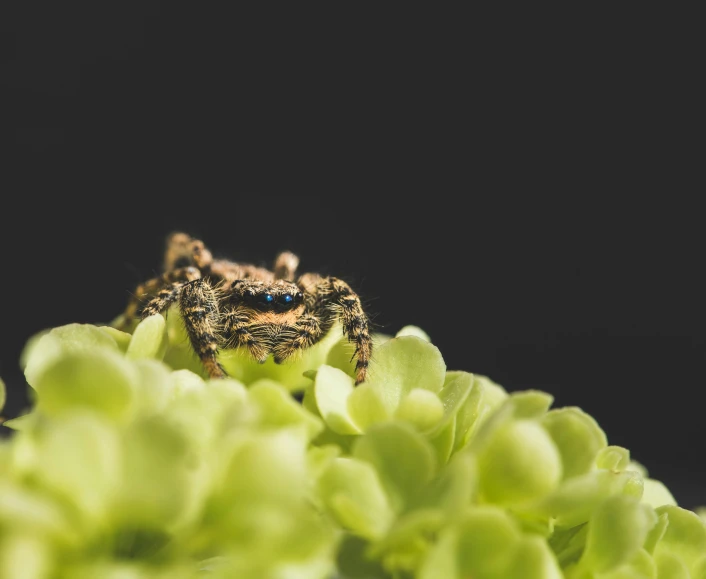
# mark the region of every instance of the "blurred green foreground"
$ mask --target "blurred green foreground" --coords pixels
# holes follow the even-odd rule
[[[292,364],[258,364],[239,354],[224,353],[222,361],[232,379],[208,381],[188,346],[177,314],[144,319],[130,335],[106,326],[71,324],[38,334],[26,345],[22,361],[35,405],[28,414],[4,423],[12,432],[0,441],[0,579],[189,579],[193,578],[352,579],[356,578],[485,579],[595,578],[600,579],[706,579],[706,522],[698,513],[678,507],[668,489],[632,460],[627,449],[611,445],[595,420],[577,407],[552,408],[552,395],[539,391],[508,392],[487,377],[446,369],[442,355],[420,328],[406,327],[394,337],[377,335],[369,380],[354,389],[352,351],[338,329]],[[0,408],[5,399],[0,381]]]

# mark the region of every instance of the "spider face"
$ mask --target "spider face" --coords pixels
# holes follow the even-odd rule
[[[230,348],[245,348],[258,362],[264,362],[271,355],[276,363],[282,363],[304,349],[320,341],[331,329],[336,321],[340,321],[344,334],[355,346],[355,384],[365,381],[372,347],[368,320],[358,297],[348,284],[338,278],[309,273],[295,276],[299,258],[288,251],[278,255],[271,270],[251,265],[214,258],[202,242],[182,233],[174,233],[168,237],[164,261],[164,273],[138,286],[123,315],[123,327],[127,327],[136,314],[144,317],[167,312],[172,305],[178,306],[191,344],[209,376],[216,378],[226,375],[218,360],[219,350]]]
[[[255,282],[244,280],[237,280],[231,284],[233,292],[230,302],[241,302],[253,309],[264,312],[288,312],[300,306],[304,297],[302,292],[296,284],[279,280],[273,283]]]

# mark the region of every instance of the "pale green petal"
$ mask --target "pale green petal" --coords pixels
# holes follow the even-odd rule
[[[6,420],[0,423],[1,425],[11,429],[19,431],[24,430],[30,427],[34,423],[36,416],[36,411],[32,411],[24,415],[22,415],[12,419]]]
[[[319,481],[318,488],[324,502],[342,526],[355,534],[368,539],[377,539],[382,537],[394,519],[394,514],[375,470],[371,464],[351,458],[336,458],[323,473]]]
[[[537,390],[526,390],[513,392],[505,403],[511,405],[513,409],[513,417],[523,419],[538,419],[544,417],[553,402],[554,397],[548,393]]]
[[[497,507],[487,506],[472,508],[458,525],[458,538],[457,551],[458,567],[462,577],[504,577],[505,572],[510,568],[519,548],[522,536],[520,528],[507,512]]]
[[[589,522],[585,550],[579,565],[598,572],[609,571],[629,561],[644,544],[649,531],[657,523],[657,515],[653,508],[634,497],[623,495],[610,496],[596,508]]]
[[[455,529],[442,533],[434,546],[428,551],[427,555],[420,568],[419,575],[419,579],[462,579],[458,569],[458,563],[456,554],[458,537]]]
[[[415,336],[401,336],[389,340],[376,349],[370,364],[368,381],[379,386],[379,390],[383,397],[382,401],[389,414],[393,414],[399,404],[402,397],[415,388],[422,388],[438,393],[443,386],[445,377],[446,367],[440,352],[437,347]]]
[[[639,473],[632,471],[624,471],[620,472],[605,470],[597,470],[566,480],[551,493],[529,508],[532,512],[541,513],[554,517],[556,525],[560,527],[572,527],[588,521],[594,509],[610,496],[624,494],[641,498],[643,480]]]
[[[259,410],[259,423],[274,429],[286,427],[301,427],[306,433],[307,439],[311,440],[324,429],[324,425],[321,419],[311,413],[293,399],[290,392],[280,384],[271,380],[263,379],[250,385],[248,391],[249,399],[255,403]]]
[[[644,481],[644,488],[643,501],[655,508],[664,505],[678,505],[674,497],[665,484],[658,480],[649,478],[645,478]]]
[[[427,342],[431,342],[429,335],[417,326],[413,325],[406,325],[399,330],[395,335],[395,337],[408,336],[415,336]]]
[[[309,379],[304,376],[305,372],[318,369],[321,365],[325,363],[330,350],[340,339],[342,331],[339,324],[335,324],[323,339],[312,346],[301,351],[300,354],[277,365],[271,355],[263,364],[255,361],[246,349],[224,350],[219,355],[219,360],[229,376],[248,386],[261,378],[267,378],[277,381],[290,391],[294,392],[304,390],[309,383]]]
[[[374,466],[393,507],[397,511],[414,502],[429,481],[433,478],[436,468],[434,451],[425,438],[406,423],[388,422],[371,427],[366,433],[354,442],[353,456],[370,463]]]
[[[419,388],[415,388],[402,398],[394,416],[396,419],[407,421],[421,431],[428,431],[439,424],[444,415],[444,406],[439,397],[433,392]]]
[[[118,347],[122,352],[126,352],[130,343],[132,339],[132,334],[124,331],[118,330],[117,328],[110,326],[98,326],[98,329],[104,332],[114,339]]]
[[[627,469],[631,462],[630,459],[630,452],[626,448],[614,445],[610,445],[600,450],[596,457],[596,464],[597,468],[607,469],[617,471],[622,471]],[[641,470],[637,470],[643,477],[645,477]]]
[[[499,385],[482,375],[474,374],[472,387],[466,399],[457,410],[456,433],[453,451],[457,451],[469,444],[481,427],[503,403],[508,396],[507,392]]]
[[[367,430],[371,425],[389,420],[392,415],[384,403],[384,395],[381,385],[369,382],[365,382],[357,386],[347,399],[347,409],[350,417],[355,424],[363,431]]]
[[[188,438],[189,434],[161,419],[153,418],[138,421],[126,432],[123,439],[124,449],[123,476],[117,491],[117,495],[112,513],[115,524],[150,528],[154,526],[158,527],[176,522],[180,516],[189,496],[191,479],[193,472],[188,456],[189,448]]]
[[[457,416],[466,402],[474,386],[474,375],[468,372],[456,371],[447,371],[445,377],[444,385],[438,395],[443,405],[443,416],[435,428],[431,429],[427,434],[433,436],[438,432],[446,427],[452,420],[456,420]]]
[[[502,578],[507,579],[563,579],[563,575],[555,556],[544,539],[538,536],[529,535],[522,538],[517,546],[511,563],[508,568],[503,571]]]
[[[665,533],[656,546],[654,552],[656,559],[658,555],[668,553],[679,557],[689,568],[693,567],[706,552],[706,522],[692,511],[673,505],[662,505],[655,509],[658,514],[667,514],[668,522]]]
[[[607,439],[604,432],[593,418],[579,408],[575,407],[566,407],[551,410],[541,418],[541,424],[550,434],[561,455],[562,461],[563,478],[568,478],[588,472],[594,465],[598,452],[607,447]]]
[[[334,574],[325,579],[390,579],[390,575],[382,566],[379,560],[374,558],[369,555],[369,542],[355,535],[346,534],[342,538],[336,554],[336,563],[338,574]],[[447,575],[443,575],[444,578],[455,579]]]
[[[163,359],[167,349],[168,343],[168,338],[165,319],[161,314],[155,314],[144,319],[138,324],[133,333],[126,352],[126,356],[131,359],[136,359],[147,358],[159,360]]]
[[[107,417],[120,420],[127,419],[131,413],[133,397],[133,386],[137,379],[137,371],[117,351],[102,347],[97,347],[92,350],[77,350],[63,353],[58,357],[52,356],[52,362],[43,366],[41,371],[34,380],[34,387],[37,392],[39,410],[43,413],[53,415],[79,408],[85,408],[97,411]],[[50,334],[42,339],[52,338]]]
[[[562,467],[560,454],[552,439],[537,422],[529,420],[517,420],[509,423],[496,431],[480,453],[479,458],[480,490],[484,499],[490,502],[506,505],[516,505],[539,499],[547,495],[557,487],[562,475]]]
[[[25,360],[24,373],[29,385],[34,387],[40,375],[44,369],[66,354],[82,354],[90,355],[99,348],[103,347],[115,351],[119,351],[118,345],[112,336],[95,326],[88,324],[71,323],[38,334],[35,340],[28,342],[24,356]]]
[[[475,458],[469,454],[456,454],[440,471],[421,495],[417,504],[417,508],[430,509],[438,509],[443,512],[447,520],[455,519],[462,515],[472,503],[477,490],[478,467]]]
[[[116,491],[122,480],[122,450],[118,430],[108,422],[101,420],[98,414],[87,412],[69,412],[49,424],[47,428],[40,430],[37,448],[35,475],[44,486],[59,494],[65,501],[74,503],[85,517],[97,521],[107,513],[113,501]]]
[[[657,575],[658,579],[692,579],[692,578],[687,565],[681,558],[674,554],[669,552],[663,552],[657,554],[655,557],[657,568]]]
[[[323,364],[318,370],[315,377],[314,392],[317,408],[323,419],[330,429],[339,434],[358,434],[362,432],[361,428],[357,425],[348,411],[348,398],[353,393],[354,387],[353,379],[341,370]]]
[[[21,534],[11,534],[0,542],[0,577],[11,579],[44,579],[49,577],[53,563],[52,546],[39,535]]]
[[[600,579],[657,579],[657,566],[655,561],[651,555],[644,549],[638,549],[634,555],[624,564],[620,565],[611,571],[604,572],[599,574]]]

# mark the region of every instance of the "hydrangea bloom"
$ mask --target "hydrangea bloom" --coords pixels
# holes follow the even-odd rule
[[[175,317],[152,316],[127,334],[106,326],[68,324],[31,338],[21,359],[36,401],[28,414],[4,423],[13,432],[0,441],[0,577],[19,579],[167,578],[172,579],[251,577],[279,579],[436,578],[513,579],[575,578],[616,579],[706,577],[706,521],[697,513],[679,507],[666,487],[630,458],[629,450],[611,445],[597,422],[578,407],[553,408],[551,394],[533,390],[510,393],[486,376],[447,370],[442,354],[421,329],[407,326],[394,337],[378,335],[369,380],[354,388],[350,346],[336,331],[291,365],[257,364],[235,353],[222,359],[232,378],[206,381]],[[301,403],[290,394],[303,391]],[[0,408],[5,398],[0,382]]]

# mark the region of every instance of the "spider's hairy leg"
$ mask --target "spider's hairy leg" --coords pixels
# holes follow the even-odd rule
[[[224,322],[223,331],[225,338],[227,348],[236,348],[243,346],[247,348],[254,359],[261,363],[265,362],[269,354],[268,350],[252,332],[252,324],[247,316],[235,310],[224,312],[223,317]]]
[[[278,342],[273,349],[274,359],[275,363],[281,363],[297,352],[302,350],[311,346],[320,340],[330,328],[332,324],[330,322],[322,324],[318,317],[312,314],[303,314],[296,323],[287,329],[286,336],[288,339]]]
[[[351,343],[355,344],[354,356],[356,360],[355,371],[357,385],[365,381],[372,351],[372,341],[370,333],[368,318],[364,311],[359,297],[345,281],[334,277],[316,278],[303,275],[300,281],[313,305],[320,313],[321,319],[326,323],[331,316],[338,316],[343,326],[343,332]]]
[[[140,309],[140,305],[150,296],[161,295],[164,299],[168,296],[176,284],[194,280],[200,278],[201,274],[199,270],[193,267],[185,267],[169,271],[160,276],[153,278],[138,286],[129,301],[123,313],[121,322],[118,329],[128,329],[133,320],[137,315]],[[161,294],[165,291],[168,293]]]
[[[222,340],[219,324],[218,296],[217,291],[206,279],[202,278],[182,285],[179,292],[179,307],[188,337],[195,352],[200,359],[209,377],[214,378],[222,378],[227,375],[217,359],[218,350]]]
[[[173,232],[167,237],[163,265],[164,271],[169,271],[181,267],[189,265],[193,265],[201,269],[209,266],[213,261],[212,255],[201,240],[195,239],[183,232]]]
[[[275,259],[273,271],[276,279],[293,280],[299,264],[299,258],[294,254],[285,250],[279,254]]]

